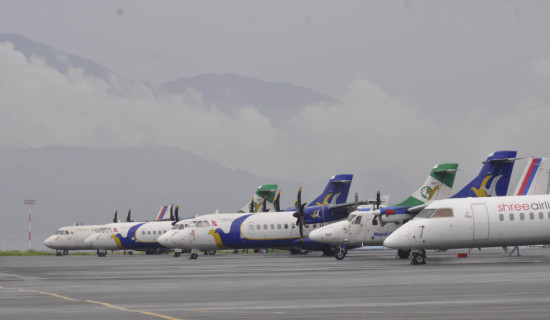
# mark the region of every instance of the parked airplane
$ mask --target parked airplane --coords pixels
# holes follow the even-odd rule
[[[273,213],[239,214],[215,214],[200,216],[193,220],[187,228],[178,231],[172,240],[178,247],[197,250],[235,249],[277,248],[300,250],[300,249],[330,251],[331,247],[327,245],[314,243],[305,239],[310,228],[314,229],[328,222],[341,219],[348,215],[350,210],[355,210],[356,206],[363,203],[357,201],[353,203],[345,203],[353,176],[349,175],[338,175],[331,178],[324,191],[309,205],[301,204],[301,189],[296,200],[296,210]],[[196,258],[197,254],[193,252],[190,258]]]
[[[347,219],[316,229],[309,233],[309,239],[315,242],[324,243],[334,246],[346,246],[337,248],[335,255],[336,259],[340,260],[344,258],[349,248],[359,247],[367,245],[382,245],[383,239],[402,224],[399,220],[392,223],[380,224],[378,220],[380,209],[372,210],[369,208],[363,208],[351,213]],[[434,166],[424,183],[409,197],[404,201],[392,207],[397,208],[419,206],[429,201],[448,198],[453,186],[458,164],[454,163],[445,163]],[[417,214],[411,213],[405,213],[410,220]],[[406,253],[399,252],[399,257]]]
[[[348,249],[364,246],[379,246],[383,244],[383,240],[403,224],[417,215],[431,201],[449,198],[458,164],[443,164],[437,166],[433,169],[424,185],[417,190],[413,195],[398,205],[381,208],[373,211],[367,210],[359,210],[350,214],[348,219],[320,228],[310,233],[309,237],[312,241],[330,244],[337,246],[335,258],[341,261],[346,255]],[[453,197],[473,197],[489,195],[506,195],[516,154],[516,151],[497,151],[489,155],[477,177],[476,177]],[[407,258],[411,252],[404,250],[398,250],[398,257]],[[444,185],[444,191],[435,192]]]
[[[167,252],[170,248],[159,243],[159,238],[168,232],[172,232],[184,227],[191,222],[192,218],[189,218],[179,221],[178,213],[178,207],[175,208],[175,219],[160,221],[151,221],[105,225],[100,231],[88,237],[85,242],[93,248],[98,250],[98,256],[105,256],[108,250],[141,250],[150,253],[156,253]],[[272,184],[259,186],[252,200],[242,208],[251,210],[253,212],[260,210],[267,212],[274,206],[274,200],[278,185]],[[158,216],[163,216],[166,211],[163,206]],[[174,254],[179,257],[179,250]],[[176,226],[174,223],[181,222]],[[275,206],[278,206],[276,201]]]
[[[413,219],[390,235],[383,243],[387,247],[404,250],[412,250],[412,264],[425,264],[426,260],[425,249],[447,249],[460,248],[512,246],[545,244],[550,242],[550,195],[536,195],[534,196],[517,196],[482,198],[451,199],[438,201],[431,204]]]
[[[72,226],[68,226],[62,227],[56,231],[57,232],[44,240],[43,244],[47,247],[56,250],[56,256],[67,255],[69,250],[91,250],[92,248],[84,242],[89,236],[99,231],[104,225],[74,225]],[[113,222],[118,222],[118,211],[116,211],[114,215]],[[130,209],[127,216],[127,221],[131,221],[131,209]]]

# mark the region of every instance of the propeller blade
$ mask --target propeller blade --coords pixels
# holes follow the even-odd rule
[[[275,209],[276,212],[280,212],[280,191],[279,191],[274,200],[273,205]]]
[[[381,200],[380,191],[377,191],[376,204],[376,209],[379,209],[381,202]]]
[[[298,226],[300,234],[303,242],[304,239],[303,232],[303,228],[305,224],[304,208],[306,204],[306,203],[302,204],[301,201],[301,191],[302,189],[301,186],[298,192],[297,197],[295,204],[296,212],[292,215],[297,218],[296,225]]]
[[[250,203],[249,212],[251,213],[255,212],[254,201],[254,197],[253,197]]]
[[[179,220],[179,206],[176,206],[175,213],[175,219],[172,223],[172,225],[175,225]]]
[[[130,208],[127,215],[126,221],[128,222],[132,222],[131,219],[131,208]]]
[[[116,223],[118,220],[117,216],[118,212],[118,210],[116,210],[114,215],[113,222],[114,223]]]
[[[175,218],[174,219],[173,208],[173,203],[170,207],[170,219],[172,222]]]
[[[358,197],[358,193],[355,193],[355,211],[358,210],[358,204],[359,202]]]
[[[262,207],[262,211],[264,212],[268,212],[269,209],[267,209],[267,195],[265,195],[263,200]]]

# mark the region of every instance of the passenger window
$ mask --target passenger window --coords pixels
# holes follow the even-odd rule
[[[514,221],[514,214],[512,213],[511,212],[509,216],[510,220],[510,221]]]
[[[500,221],[504,221],[504,216],[501,212],[501,214],[499,214],[499,219]]]
[[[525,216],[525,215],[522,211],[520,214],[520,220],[524,220]]]
[[[272,230],[275,229],[274,224],[271,224],[271,228]]]
[[[288,229],[288,224],[285,224],[284,227],[286,229]]]
[[[143,229],[142,234],[143,235],[145,235],[145,231]]]
[[[264,230],[267,230],[268,229],[267,224],[264,224]]]
[[[260,230],[261,226],[258,224],[257,223],[256,229],[259,230]]]
[[[253,225],[249,225],[249,230],[252,231],[254,230],[254,226]]]
[[[281,224],[277,224],[277,228],[280,229],[281,229]]]
[[[291,225],[291,228],[295,228],[295,224],[293,222]]]
[[[154,236],[156,233],[156,231],[153,231]]]
[[[440,218],[449,217],[453,217],[453,212],[451,208],[440,208],[436,210],[436,211],[432,216],[432,218]]]
[[[544,216],[543,212],[539,212],[539,219],[543,219],[544,217]]]
[[[152,234],[151,233],[151,231],[147,231],[148,235]]]
[[[530,212],[529,215],[530,219],[533,220],[534,220],[535,216],[533,212]]]

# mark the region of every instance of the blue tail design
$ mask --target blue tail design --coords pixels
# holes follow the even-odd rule
[[[306,206],[306,207],[345,203],[348,195],[353,177],[353,175],[349,174],[341,174],[332,177],[329,181],[324,191],[315,199]]]
[[[482,197],[493,196],[506,196],[509,185],[510,179],[517,153],[516,151],[497,151],[490,154],[484,163],[479,175],[475,178],[461,190],[450,198]]]

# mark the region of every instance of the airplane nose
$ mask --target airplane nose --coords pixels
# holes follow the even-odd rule
[[[43,245],[44,243],[44,246],[51,248],[52,244],[53,246],[54,240],[54,236],[52,236],[48,237],[48,238],[44,240]]]
[[[93,244],[93,242],[92,237],[95,235],[93,235],[89,237],[84,240],[84,244],[87,246],[91,247]]]
[[[411,249],[410,229],[410,225],[406,224],[398,229],[389,236],[384,240],[383,245],[389,248],[398,249]]]
[[[172,233],[168,232],[160,236],[157,240],[159,244],[165,247],[170,248],[172,247],[171,234]]]
[[[324,242],[322,241],[326,238],[323,233],[324,233],[324,228],[319,228],[321,229],[317,229],[310,232],[308,238],[309,236],[310,240],[317,242]]]

